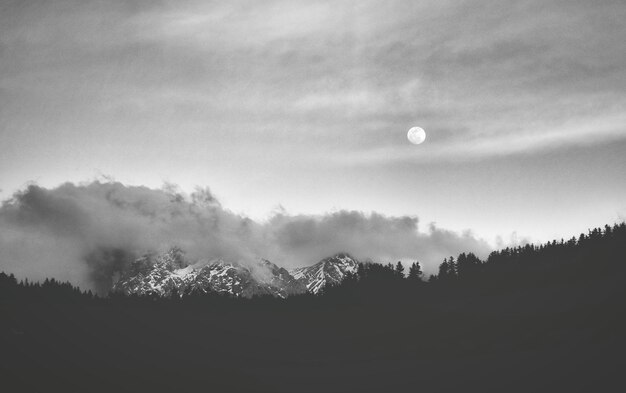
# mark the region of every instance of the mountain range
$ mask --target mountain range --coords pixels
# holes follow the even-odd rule
[[[238,297],[249,297],[261,295],[269,295],[282,298],[308,292],[314,294],[320,293],[328,285],[338,284],[350,273],[356,273],[359,261],[347,254],[341,253],[322,260],[311,266],[299,268],[289,271],[265,259],[260,259],[252,264],[243,265],[218,259],[202,263],[191,263],[186,260],[183,250],[176,246],[161,254],[146,254],[135,260],[114,284],[113,291],[131,295],[146,295],[164,297],[197,293],[214,293]]]

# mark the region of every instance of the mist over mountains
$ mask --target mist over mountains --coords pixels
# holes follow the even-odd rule
[[[119,276],[114,278],[113,292],[128,295],[174,298],[190,295],[200,295],[209,293],[244,298],[268,295],[281,298],[304,293],[319,294],[327,285],[338,285],[350,274],[356,274],[359,262],[348,254],[339,254],[325,259],[311,266],[299,268],[289,271],[265,259],[259,260],[246,266],[221,260],[215,260],[192,264],[185,258],[184,251],[175,247],[160,255],[148,254],[131,263]]]
[[[113,277],[146,252],[162,253],[175,246],[184,250],[187,258],[195,263],[219,259],[243,266],[253,266],[261,257],[287,269],[304,267],[341,252],[349,253],[359,260],[371,260],[376,262],[419,260],[427,273],[433,272],[444,257],[468,250],[484,257],[490,250],[489,244],[468,232],[462,234],[438,228],[432,223],[424,230],[416,216],[389,217],[382,214],[345,210],[319,215],[291,215],[283,212],[274,214],[267,221],[259,222],[225,209],[208,188],[199,189],[188,195],[171,186],[155,189],[139,186],[129,186],[116,182],[95,182],[80,184],[66,183],[50,189],[32,184],[17,192],[0,206],[0,269],[34,280],[52,277],[104,293],[113,286]]]

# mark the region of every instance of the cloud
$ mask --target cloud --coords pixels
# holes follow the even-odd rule
[[[112,277],[136,257],[148,251],[162,252],[172,246],[183,247],[191,263],[217,259],[248,264],[262,257],[289,268],[312,264],[337,252],[349,252],[360,258],[383,262],[419,259],[431,273],[443,257],[466,251],[473,251],[485,256],[490,246],[468,233],[460,234],[440,229],[431,224],[425,232],[419,231],[417,217],[390,217],[375,213],[368,214],[354,211],[340,211],[323,215],[289,215],[281,210],[264,223],[257,222],[224,209],[209,189],[198,189],[190,195],[182,195],[173,185],[166,185],[163,189],[129,186],[113,182],[93,182],[79,185],[69,183],[50,189],[32,185],[18,192],[0,207],[0,269],[34,280],[53,277],[104,293],[110,288]]]
[[[286,260],[305,260],[314,261],[338,252],[348,251],[360,259],[371,259],[378,262],[417,259],[425,263],[428,271],[432,272],[444,257],[469,250],[485,255],[490,248],[487,244],[468,233],[460,234],[438,228],[431,223],[425,232],[420,232],[418,226],[419,218],[406,216],[390,217],[376,213],[367,214],[356,211],[339,211],[325,215],[315,216],[300,215],[296,216],[278,215],[273,217],[267,226],[278,248]]]
[[[401,148],[390,146],[371,148],[334,157],[337,163],[350,166],[361,165],[377,165],[388,163],[408,162],[409,163],[474,161],[490,157],[497,157],[535,153],[578,146],[593,146],[621,140],[626,136],[626,115],[619,114],[599,119],[593,119],[572,117],[561,124],[518,133],[503,134],[491,129],[485,129],[480,135],[448,138],[445,134],[440,136],[436,130],[427,133],[429,145],[418,150],[413,146],[408,145]]]

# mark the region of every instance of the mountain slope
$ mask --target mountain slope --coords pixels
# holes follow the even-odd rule
[[[239,297],[251,297],[257,295],[270,295],[283,298],[293,294],[306,292],[306,288],[303,284],[290,275],[288,271],[266,260],[261,260],[250,268],[217,260],[203,266],[192,266],[185,260],[182,250],[178,248],[173,248],[161,255],[147,254],[136,260],[114,285],[113,291],[128,294],[147,295],[163,297],[170,297],[174,292],[180,295],[195,293],[206,293],[211,292]]]
[[[290,272],[292,276],[306,286],[307,290],[311,293],[316,294],[320,292],[325,286],[338,284],[350,273],[357,273],[358,261],[348,254],[341,253],[322,260],[312,266],[295,269]]]

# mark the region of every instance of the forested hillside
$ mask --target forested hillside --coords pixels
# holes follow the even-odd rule
[[[445,259],[435,277],[424,278],[417,260],[406,272],[400,263],[362,264],[339,285],[329,286],[319,294],[303,294],[281,299],[269,296],[240,299],[211,293],[164,297],[131,296],[115,293],[103,298],[51,279],[42,283],[18,282],[12,275],[0,274],[0,360],[0,378],[9,391],[30,390],[132,392],[140,390],[169,391],[265,391],[269,392],[416,391],[620,391],[624,386],[621,376],[624,365],[626,314],[626,224],[589,231],[577,238],[499,250],[483,261],[470,253]]]

